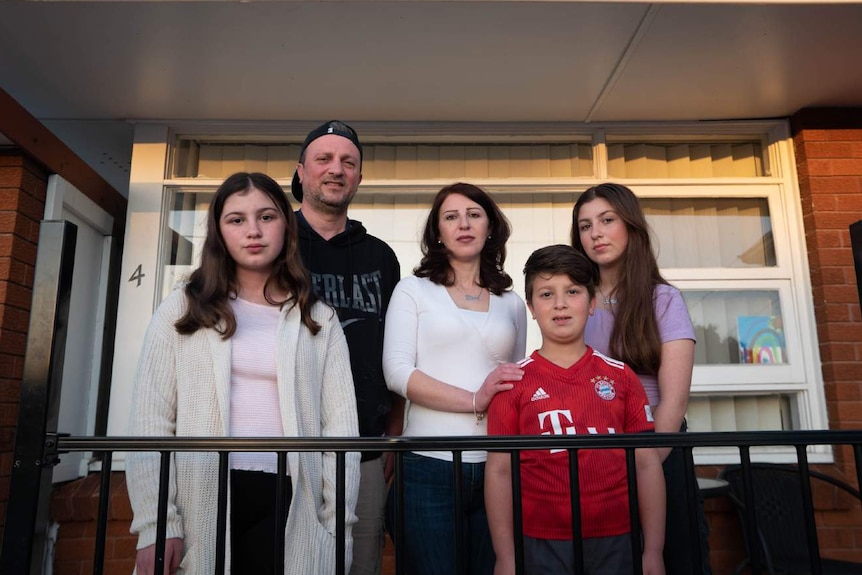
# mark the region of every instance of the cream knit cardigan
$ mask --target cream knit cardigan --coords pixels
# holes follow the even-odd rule
[[[147,330],[134,383],[130,433],[134,436],[228,436],[231,363],[231,344],[212,329],[201,329],[191,335],[178,335],[173,324],[186,310],[185,291],[177,288],[157,309]],[[277,331],[277,377],[282,421],[285,437],[358,436],[357,412],[347,344],[335,312],[320,302],[313,306],[312,317],[323,327],[315,337],[301,322],[298,309],[283,309]],[[288,453],[288,458],[294,488],[285,531],[285,575],[329,575],[335,573],[335,540],[336,518],[335,484],[336,466],[334,453]],[[176,452],[172,457],[168,507],[167,538],[178,537],[184,540],[184,552],[179,573],[195,575],[215,572],[218,455],[214,453]],[[154,543],[156,535],[159,459],[158,453],[129,452],[126,462],[128,490],[134,514],[131,531],[139,534],[138,550]],[[346,568],[348,572],[352,555],[352,528],[359,481],[359,453],[346,454]],[[230,522],[228,518],[226,561],[230,573]]]

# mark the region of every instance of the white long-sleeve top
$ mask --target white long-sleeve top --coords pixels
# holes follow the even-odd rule
[[[526,344],[526,310],[523,300],[513,292],[505,292],[500,296],[490,295],[489,309],[485,313],[468,311],[457,307],[445,287],[427,279],[410,276],[401,280],[395,288],[387,313],[383,355],[384,374],[388,388],[406,398],[409,376],[417,369],[429,376],[451,385],[473,392],[479,389],[488,374],[499,364],[518,361],[524,357]],[[486,421],[477,423],[474,413],[456,413],[439,411],[410,402],[403,436],[462,436],[487,435]],[[486,460],[486,451],[465,451],[462,457],[463,462],[478,463]],[[452,452],[415,452],[421,455],[451,461]]]

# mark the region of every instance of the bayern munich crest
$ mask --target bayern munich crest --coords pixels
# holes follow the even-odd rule
[[[614,385],[614,381],[604,376],[599,376],[594,378],[595,384],[594,390],[601,399],[609,401],[614,399],[616,395],[616,391]]]

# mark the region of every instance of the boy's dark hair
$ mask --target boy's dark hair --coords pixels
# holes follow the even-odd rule
[[[592,262],[584,255],[571,246],[559,244],[544,247],[534,251],[529,257],[524,266],[526,301],[531,302],[533,286],[536,276],[541,275],[549,276],[556,275],[567,275],[574,283],[586,287],[591,299],[595,295],[594,272]]]

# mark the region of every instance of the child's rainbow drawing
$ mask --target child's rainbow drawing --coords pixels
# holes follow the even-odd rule
[[[737,319],[738,327],[740,363],[759,364],[781,364],[786,363],[786,345],[781,316],[739,316]]]

